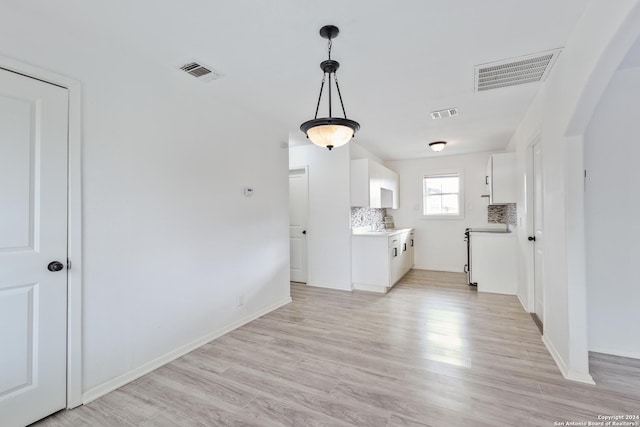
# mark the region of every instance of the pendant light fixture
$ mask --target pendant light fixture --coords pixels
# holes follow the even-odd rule
[[[331,59],[332,40],[339,34],[339,30],[336,26],[328,25],[320,28],[320,36],[328,40],[328,59],[320,63],[320,67],[323,71],[323,77],[322,81],[314,119],[304,122],[300,127],[301,131],[304,132],[309,140],[316,145],[330,149],[347,144],[360,128],[360,125],[356,122],[347,118],[336,74],[340,64],[336,61]],[[336,117],[332,117],[332,80],[334,81],[341,105],[344,118]],[[324,117],[318,118],[318,112],[325,83],[325,79],[328,75],[328,117]]]

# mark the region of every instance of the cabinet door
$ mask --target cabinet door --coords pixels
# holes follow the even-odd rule
[[[389,286],[393,286],[400,278],[403,275],[401,274],[402,268],[402,249],[400,244],[400,240],[398,236],[389,237],[390,270],[390,281]]]
[[[414,262],[413,237],[413,232],[406,232],[401,235],[400,243],[401,261],[401,266],[400,277],[407,273],[413,266]]]
[[[492,193],[491,186],[492,164],[492,156],[490,156],[487,163],[486,167],[485,176],[485,182],[487,194],[489,194],[490,196],[490,204],[491,202],[491,191]]]
[[[380,180],[381,202],[381,207],[386,208],[399,209],[399,178],[397,173],[383,166],[380,166]]]
[[[369,160],[368,162],[369,172],[369,207],[374,208],[382,208],[381,193],[381,186],[383,178],[382,176],[383,170],[382,172],[383,167],[377,163]]]
[[[407,268],[407,253],[409,245],[408,244],[408,233],[402,233],[400,236],[400,243],[401,261],[400,278],[406,272]]]
[[[415,237],[414,232],[410,232],[410,248],[409,252],[410,264],[410,268],[413,268],[415,264]]]
[[[491,158],[492,163],[491,172],[491,192],[490,192],[492,204],[516,203],[517,189],[516,157],[515,153],[506,153],[502,154],[494,154]]]
[[[393,192],[393,197],[391,209],[398,209],[400,208],[399,203],[399,176],[396,172],[392,171],[390,171],[391,188]]]
[[[383,166],[380,166],[380,182],[381,204],[381,208],[393,208],[393,171],[390,170]]]
[[[358,207],[370,207],[370,188],[369,165],[368,159],[357,159],[355,160],[351,160],[350,166],[351,166],[350,174],[351,206]]]

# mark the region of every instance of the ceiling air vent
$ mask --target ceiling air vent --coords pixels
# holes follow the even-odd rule
[[[542,81],[547,77],[561,50],[554,50],[503,61],[484,64],[475,66],[475,88],[477,92],[535,82]]]
[[[450,117],[457,116],[459,113],[457,108],[449,108],[443,110],[435,111],[430,113],[432,119],[437,119]]]
[[[202,62],[196,61],[190,61],[179,67],[183,71],[195,77],[199,80],[206,82],[219,79],[224,75],[222,73],[208,66],[202,64]]]

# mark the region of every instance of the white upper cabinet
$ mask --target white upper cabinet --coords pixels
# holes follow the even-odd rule
[[[517,180],[516,157],[516,153],[502,153],[491,155],[487,164],[486,183],[488,187],[490,198],[490,204],[499,204],[516,203],[517,199]]]
[[[359,159],[351,161],[351,205],[357,207],[382,208],[390,208],[395,209],[399,208],[399,177],[397,173],[370,159]]]

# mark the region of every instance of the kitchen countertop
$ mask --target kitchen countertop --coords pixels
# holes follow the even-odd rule
[[[473,228],[468,228],[464,231],[474,232],[489,233],[500,233],[504,234],[511,233],[511,231],[507,228],[502,229],[500,228],[479,228],[471,227]]]
[[[355,236],[371,236],[369,237],[383,236],[387,237],[406,232],[414,230],[413,228],[400,228],[388,229],[377,231],[361,230],[354,228],[351,233]]]

